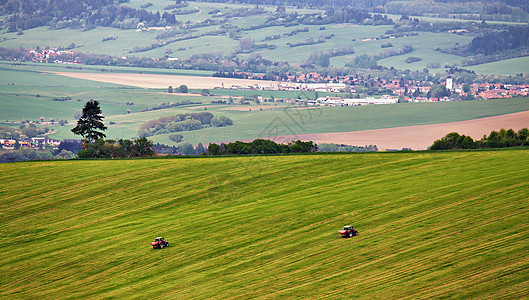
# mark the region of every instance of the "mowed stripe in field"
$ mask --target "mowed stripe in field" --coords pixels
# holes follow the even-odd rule
[[[279,83],[274,81],[255,80],[247,79],[212,77],[191,76],[179,75],[134,74],[122,73],[88,73],[66,72],[49,72],[53,74],[87,80],[95,81],[146,88],[166,89],[170,86],[177,87],[181,85],[185,85],[192,89],[202,89],[229,88],[233,86],[251,86],[255,85],[264,86],[277,87]]]
[[[434,141],[441,138],[447,134],[453,132],[470,136],[477,141],[485,135],[489,135],[492,130],[508,129],[512,129],[516,131],[523,128],[529,128],[529,111],[515,113],[471,120],[439,124],[409,126],[401,127],[369,130],[349,132],[319,133],[266,137],[278,142],[287,142],[298,139],[306,141],[313,141],[318,144],[323,143],[331,143],[362,146],[365,145],[375,145],[381,150],[409,148],[415,150],[425,150],[432,145]]]
[[[484,298],[491,295],[516,297],[527,294],[527,241],[529,234],[525,220],[529,217],[529,150],[434,153],[381,153],[358,155],[324,155],[92,161],[31,162],[2,165],[0,215],[0,267],[4,275],[0,279],[0,296],[25,298],[86,297],[147,297],[159,293],[171,298],[288,298],[297,297],[324,298]],[[351,239],[341,239],[336,231],[350,222],[358,228],[361,235]],[[170,247],[157,252],[147,244],[157,235],[164,235],[171,243]]]

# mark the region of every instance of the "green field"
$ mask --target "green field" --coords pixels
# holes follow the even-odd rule
[[[75,123],[73,116],[76,112],[80,112],[86,101],[93,99],[99,100],[108,127],[107,138],[117,139],[124,138],[128,139],[137,137],[139,127],[147,121],[174,114],[207,111],[219,116],[226,116],[234,120],[234,126],[217,128],[208,128],[196,131],[184,132],[185,141],[193,144],[229,141],[279,135],[290,135],[314,133],[343,132],[462,121],[529,110],[529,98],[502,99],[482,101],[427,103],[418,103],[336,108],[328,107],[298,110],[294,106],[283,103],[262,101],[260,107],[253,105],[243,107],[248,111],[230,110],[234,106],[238,106],[239,100],[235,100],[234,105],[210,104],[212,100],[226,99],[221,97],[229,96],[240,97],[259,95],[265,98],[273,97],[277,99],[315,98],[315,92],[283,91],[219,90],[210,90],[215,96],[194,96],[167,94],[165,90],[130,87],[60,76],[48,73],[50,71],[80,71],[67,69],[63,66],[43,64],[12,65],[3,62],[0,66],[0,122],[18,122],[25,119],[35,121],[40,118],[70,121],[70,126],[50,126],[56,132],[49,137],[61,139],[76,137],[70,130]],[[147,108],[157,106],[161,103],[181,102],[186,100],[203,103],[200,105],[190,105],[152,111],[140,112]],[[148,137],[153,141],[170,145],[175,144],[168,138],[169,134]],[[110,71],[138,73],[139,68],[107,68],[105,73]],[[186,74],[186,71],[158,70],[163,74]],[[100,68],[83,66],[83,70],[91,72],[101,72]],[[72,97],[69,101],[52,101],[59,97]],[[152,69],[148,69],[144,72],[157,73]],[[198,72],[195,74],[204,76],[208,73]],[[327,93],[318,93],[321,97]],[[126,102],[134,102],[132,106]],[[200,90],[190,90],[196,93]],[[188,71],[191,75],[195,71]],[[18,127],[18,123],[12,125]]]
[[[481,74],[496,75],[511,75],[522,74],[526,75],[529,71],[529,57],[519,57],[521,58],[516,58],[495,62],[474,66],[466,67],[466,69],[469,69]]]
[[[49,161],[2,164],[0,168],[0,271],[0,299],[108,298],[148,298],[157,295],[175,299],[275,298],[362,299],[416,298],[503,299],[525,298],[529,291],[529,256],[527,222],[529,215],[529,153],[526,149],[501,151],[386,153],[355,155],[318,155],[81,161]],[[336,231],[350,223],[359,230],[360,236],[343,240]],[[172,245],[162,250],[153,250],[148,243],[162,234]]]
[[[387,67],[393,67],[404,70],[422,70],[432,63],[438,64],[442,67],[431,71],[443,73],[445,65],[461,65],[464,57],[446,54],[434,50],[435,48],[450,49],[457,45],[467,45],[476,34],[470,34],[465,36],[448,33],[419,32],[418,36],[391,39],[367,40],[387,36],[386,32],[394,27],[389,25],[378,26],[345,24],[325,24],[325,30],[321,30],[319,25],[276,26],[249,30],[251,26],[263,24],[272,15],[277,6],[259,5],[266,13],[242,17],[228,18],[221,23],[236,26],[238,31],[238,37],[229,36],[225,33],[213,36],[209,35],[180,41],[172,42],[172,38],[221,30],[221,25],[202,26],[189,31],[177,33],[165,40],[156,38],[162,31],[157,30],[137,32],[136,28],[123,30],[118,28],[102,27],[89,30],[67,29],[52,29],[47,26],[26,30],[20,35],[16,32],[0,32],[1,47],[47,48],[68,47],[75,43],[75,51],[94,54],[105,54],[116,56],[163,58],[168,57],[186,59],[198,54],[214,54],[224,55],[237,50],[241,38],[250,37],[258,44],[274,45],[275,49],[257,50],[253,53],[274,61],[287,61],[295,64],[305,62],[311,54],[324,52],[345,47],[353,47],[356,53],[332,58],[330,65],[341,68],[356,56],[366,54],[370,55],[383,50],[380,46],[389,41],[397,48],[407,44],[412,45],[415,50],[411,53],[380,60],[379,65]],[[186,24],[192,24],[208,20],[218,21],[210,12],[218,11],[225,16],[241,8],[255,8],[255,5],[195,2],[189,1],[189,6],[182,10],[199,9],[194,13],[176,16],[179,21]],[[525,72],[524,68],[507,60],[473,68],[477,73],[511,75]],[[153,3],[146,10],[162,14],[168,10],[163,9],[174,2],[168,1],[131,0],[122,5],[138,9],[146,3]],[[414,17],[430,23],[462,23],[479,21],[458,19],[457,13],[454,18]],[[334,35],[324,43],[295,47],[289,47],[286,43],[293,43]],[[324,12],[320,9],[300,9],[287,6],[286,13],[310,14]],[[291,36],[283,36],[279,39],[264,41],[265,37],[275,35],[283,35],[302,28],[308,28],[310,32],[304,32]],[[137,48],[146,48],[161,41],[169,42],[163,46],[137,53]],[[408,56],[420,57],[422,61],[410,64],[404,62]],[[491,24],[523,25],[525,23],[486,21]],[[398,20],[402,16],[387,14],[391,19]],[[109,36],[116,38],[115,40],[102,41]],[[238,54],[238,58],[244,58],[249,54]]]
[[[239,38],[230,38],[225,34],[218,36],[208,36],[175,42],[148,51],[132,53],[136,47],[144,48],[158,41],[156,37],[161,31],[136,32],[136,29],[100,28],[84,31],[73,29],[51,29],[45,26],[24,31],[23,36],[15,33],[0,33],[0,38],[6,39],[2,42],[2,47],[46,48],[67,47],[73,43],[76,51],[97,54],[107,54],[115,56],[128,56],[160,58],[166,56],[166,50],[172,52],[169,56],[174,58],[187,59],[196,54],[217,53],[224,55],[238,48],[240,38],[251,37],[258,44],[266,43],[278,47],[270,50],[259,50],[255,52],[274,61],[287,61],[297,63],[306,61],[312,53],[332,50],[344,47],[354,47],[356,54],[332,58],[331,64],[337,67],[344,67],[348,60],[357,55],[370,54],[383,50],[380,46],[389,40],[363,41],[365,39],[377,38],[386,34],[393,26],[380,26],[344,24],[326,24],[326,30],[321,30],[319,25],[276,26],[250,30],[250,26],[262,24],[274,10],[276,6],[260,6],[269,13],[235,18],[229,18],[226,22],[242,29]],[[404,63],[404,56],[380,62],[384,66],[392,64],[399,68],[415,70],[421,70],[430,62],[438,63],[442,66],[461,62],[462,57],[432,52],[436,47],[451,48],[457,43],[462,44],[468,43],[472,37],[445,33],[423,33],[414,37],[391,39],[396,48],[408,43],[418,50],[412,54],[421,58],[424,62],[408,65]],[[236,9],[256,7],[251,5],[190,2],[187,9],[198,8],[200,12],[177,16],[179,21],[195,23],[208,19],[217,20],[207,13],[217,9],[222,13],[228,13]],[[286,43],[294,43],[330,35],[334,36],[320,44],[295,47],[289,47]],[[265,37],[279,34],[282,35],[302,28],[308,28],[310,32],[304,32],[291,36],[284,36],[276,40],[264,41]],[[147,10],[164,14],[164,8],[172,2],[155,2]],[[318,13],[322,10],[297,9],[290,6],[287,11],[303,14]],[[144,0],[134,0],[123,5],[137,8],[150,1]],[[197,32],[205,32],[219,30],[219,25],[196,28]],[[102,39],[112,36],[118,39],[103,42]],[[241,58],[248,54],[239,54]]]

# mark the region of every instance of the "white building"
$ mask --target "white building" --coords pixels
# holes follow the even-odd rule
[[[451,76],[448,76],[446,80],[446,89],[450,90],[451,92],[453,88],[453,78],[452,80]]]
[[[398,103],[398,99],[393,98],[393,96],[385,95],[380,98],[375,98],[369,97],[371,98],[353,99],[343,99],[339,97],[331,97],[327,96],[318,98],[313,105],[322,106],[355,106],[368,105],[391,104]]]

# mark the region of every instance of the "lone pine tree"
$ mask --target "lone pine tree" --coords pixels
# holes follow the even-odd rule
[[[101,109],[97,100],[91,100],[86,102],[82,112],[82,115],[78,121],[76,126],[71,130],[74,134],[83,136],[90,143],[98,139],[106,137],[106,135],[101,132],[108,128],[103,124],[102,120],[104,117],[102,113]]]

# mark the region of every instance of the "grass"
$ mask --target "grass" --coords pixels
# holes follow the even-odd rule
[[[466,67],[466,68],[474,71],[477,73],[491,75],[505,75],[528,74],[529,64],[529,57],[519,57],[521,58],[516,58],[495,62],[474,66]]]
[[[2,43],[2,47],[9,47],[14,48],[19,47],[23,47],[27,49],[39,46],[42,48],[49,47],[53,48],[60,47],[68,47],[72,42],[78,47],[74,49],[85,53],[106,54],[112,54],[113,56],[132,55],[128,53],[136,47],[142,47],[150,45],[156,41],[157,32],[153,31],[147,32],[137,32],[133,29],[129,30],[123,30],[115,28],[102,27],[87,31],[82,31],[74,29],[66,29],[52,30],[47,27],[40,27],[33,29],[25,30],[23,35],[20,36],[15,33],[5,33],[0,36],[10,39]],[[110,35],[118,38],[114,40],[103,42],[101,41]]]
[[[321,108],[306,110],[295,110],[284,103],[271,103],[262,101],[261,105],[268,105],[269,109],[261,110],[255,106],[244,106],[253,111],[241,111],[227,110],[238,104],[238,99],[233,106],[209,104],[211,100],[229,95],[236,96],[250,96],[258,94],[265,98],[272,96],[278,98],[316,97],[314,92],[283,91],[209,90],[217,96],[208,97],[168,94],[163,90],[136,88],[59,76],[47,72],[52,71],[71,71],[56,65],[36,64],[16,65],[0,63],[0,106],[0,121],[14,122],[26,119],[35,121],[42,117],[47,120],[51,118],[70,121],[70,125],[76,124],[73,115],[81,110],[87,100],[95,99],[100,102],[109,129],[106,133],[108,138],[135,138],[140,125],[152,119],[175,114],[204,111],[204,107],[193,105],[146,112],[140,112],[144,109],[157,106],[161,103],[181,102],[186,100],[202,102],[206,110],[216,115],[228,116],[235,122],[234,126],[218,128],[209,128],[197,131],[184,132],[185,140],[193,144],[248,139],[266,136],[314,133],[339,132],[452,122],[525,111],[529,109],[529,98],[441,103],[419,103],[373,106],[334,108]],[[53,130],[58,131],[51,138],[76,138],[70,131],[71,126],[53,126]],[[173,144],[166,135],[150,137],[153,141],[168,144]],[[135,72],[141,70],[136,68],[116,68],[116,72]],[[53,101],[56,97],[71,97],[72,100],[63,102]],[[99,71],[94,67],[81,66],[92,72]],[[133,107],[126,104],[133,101]],[[157,72],[149,69],[144,72]],[[321,97],[327,93],[318,93]],[[169,75],[173,71],[167,70]]]
[[[284,109],[244,112],[223,110],[223,106],[208,106],[208,111],[216,115],[225,115],[233,119],[234,126],[218,128],[209,128],[197,131],[183,132],[186,141],[194,144],[212,142],[219,142],[270,136],[293,135],[311,133],[343,132],[387,128],[415,125],[435,124],[467,120],[522,111],[529,109],[529,98],[520,98],[507,101],[502,100],[438,103],[418,103],[338,108],[321,108],[305,110]],[[156,142],[169,143],[167,135],[149,137]],[[123,115],[120,120],[139,118],[140,115]]]
[[[250,157],[28,162],[1,165],[0,196],[0,271],[0,298],[63,298],[145,298],[157,294],[179,299],[230,298],[488,298],[523,298],[529,291],[527,229],[529,186],[529,152],[525,150],[506,151],[390,153],[351,155],[346,154]],[[346,224],[352,224],[361,232],[358,237],[343,240],[336,231]],[[147,244],[160,234],[169,239],[171,247],[155,251]]]
[[[416,18],[422,21],[434,23],[449,23],[453,22],[462,23],[467,23],[478,22],[480,23],[484,20],[477,18],[473,20],[471,19],[462,19],[462,17],[465,17],[465,14],[451,14],[452,18],[431,17],[429,16],[414,16],[410,15],[409,17],[414,19]],[[485,17],[486,23],[490,24],[513,25],[513,26],[518,25],[526,25],[526,23],[522,22],[495,21],[486,20]],[[389,14],[383,14],[394,20],[397,20],[401,18],[401,15]]]
[[[57,64],[35,63],[19,63],[15,65],[11,62],[7,61],[0,61],[0,70],[3,71],[18,70],[30,73],[49,72],[81,72],[85,73],[104,72],[130,73],[143,74],[176,75],[198,76],[203,77],[210,77],[215,72],[211,71],[178,69],[163,69],[151,68],[131,67],[111,66],[89,65],[74,65],[76,66]]]
[[[313,25],[283,26],[276,26],[247,31],[253,25],[262,24],[271,13],[275,10],[275,6],[260,6],[269,12],[264,14],[229,19],[227,22],[242,29],[242,37],[251,37],[258,43],[264,43],[275,45],[276,49],[260,50],[255,52],[266,58],[275,61],[287,61],[293,63],[305,62],[313,52],[323,52],[344,47],[353,47],[357,53],[331,58],[331,66],[344,67],[347,62],[358,55],[366,54],[370,55],[383,50],[380,46],[389,41],[397,48],[409,43],[416,50],[408,55],[393,57],[379,61],[379,65],[401,69],[421,70],[431,63],[439,63],[442,69],[432,70],[436,72],[444,70],[444,64],[460,65],[463,57],[445,54],[433,50],[437,47],[447,49],[469,43],[473,37],[444,33],[419,32],[419,36],[399,38],[389,40],[361,41],[370,38],[376,38],[386,34],[394,26],[371,26],[347,24],[326,24],[326,30],[319,30],[320,26]],[[130,53],[137,47],[143,48],[156,42],[158,31],[138,32],[134,29],[123,30],[115,28],[98,28],[86,31],[71,29],[52,30],[46,27],[25,30],[23,36],[15,33],[0,33],[3,47],[45,48],[66,47],[73,43],[77,46],[75,50],[87,53],[157,58],[164,58],[167,50],[171,50],[170,58],[186,59],[198,54],[214,53],[223,55],[239,48],[239,40],[230,38],[226,35],[216,36],[208,36],[167,44],[166,46],[139,53]],[[253,5],[217,3],[189,2],[188,9],[197,7],[200,12],[177,16],[178,21],[194,23],[214,18],[208,13],[218,9],[223,14],[239,8],[253,8]],[[526,63],[520,65],[515,61],[507,60],[472,68],[477,72],[487,74],[502,74],[511,75],[525,72]],[[317,39],[331,34],[335,35],[321,44],[293,47],[289,47],[286,43],[296,43],[312,38]],[[266,36],[284,34],[304,27],[309,28],[309,32],[300,33],[290,37],[283,37],[277,40],[263,41]],[[173,3],[157,1],[146,10],[163,14],[165,6]],[[419,17],[422,21],[437,22],[475,22],[467,20]],[[322,12],[321,10],[299,9],[288,7],[287,11],[301,14]],[[144,0],[132,0],[122,5],[138,8],[150,1]],[[420,57],[422,61],[410,64],[404,62],[409,55]],[[196,29],[197,32],[217,30],[219,26],[209,26]],[[118,39],[103,42],[102,40],[110,35]],[[487,22],[497,24],[520,24],[507,22]],[[398,15],[387,15],[394,19],[400,19]],[[241,59],[249,54],[238,54]]]

